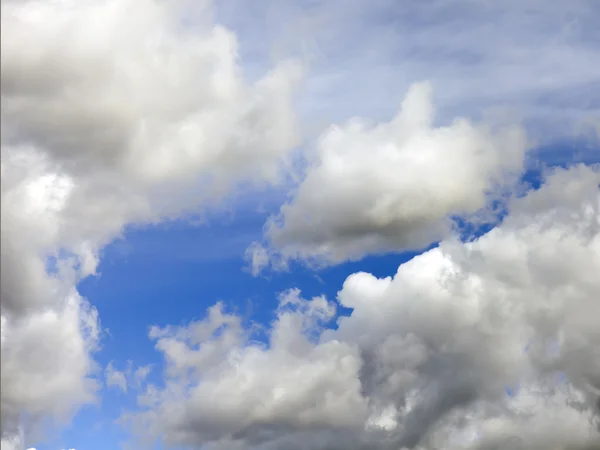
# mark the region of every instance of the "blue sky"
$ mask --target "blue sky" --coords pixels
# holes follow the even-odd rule
[[[600,76],[599,5],[591,0],[565,2],[458,0],[382,0],[167,2],[156,0],[32,1],[2,3],[2,377],[2,449],[352,450],[402,448],[425,450],[513,449],[515,437],[529,448],[577,449],[600,440],[589,421],[597,421],[598,348],[597,319],[600,260]]]

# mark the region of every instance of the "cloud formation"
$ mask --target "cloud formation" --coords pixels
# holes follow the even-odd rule
[[[382,120],[392,114],[401,95],[415,82],[430,79],[436,89],[436,103],[444,120],[459,114],[478,115],[485,109],[513,118],[517,116],[529,124],[530,132],[545,142],[572,132],[572,127],[582,119],[598,116],[600,105],[600,80],[594,67],[600,65],[598,22],[600,18],[600,9],[594,0],[578,0],[550,3],[543,0],[509,0],[498,2],[475,0],[375,0],[367,2],[360,0],[329,0],[265,2],[269,7],[262,27],[252,26],[264,16],[236,13],[245,2],[237,0],[224,0],[231,5],[232,23],[244,30],[248,38],[243,43],[254,56],[262,43],[277,43],[278,51],[303,53],[311,61],[312,70],[301,105],[302,110],[315,126],[321,128],[332,121],[340,122],[356,115]]]
[[[223,26],[213,24],[208,3],[189,9],[187,2],[90,0],[49,2],[33,0],[1,2],[2,172],[1,283],[2,341],[2,446],[24,446],[18,436],[24,433],[26,440],[33,426],[41,421],[66,418],[82,404],[95,400],[97,371],[90,354],[97,348],[101,333],[97,313],[75,290],[79,280],[96,272],[99,249],[120,234],[125,225],[153,222],[176,215],[224,195],[241,182],[276,183],[286,165],[286,155],[299,139],[291,104],[293,88],[301,72],[297,63],[283,63],[252,84],[246,81],[238,64],[236,36]]]
[[[224,27],[207,23],[202,15],[190,15],[182,2],[123,2],[106,0],[77,2],[3,2],[3,43],[2,65],[3,121],[7,126],[6,141],[24,142],[42,149],[56,161],[83,170],[114,169],[140,183],[211,176],[221,182],[240,175],[274,178],[282,158],[295,141],[294,121],[289,107],[291,83],[298,74],[295,65],[281,65],[254,85],[247,85],[236,62],[237,46],[235,35]],[[192,31],[180,25],[184,18],[196,28]]]
[[[256,244],[249,250],[254,273],[268,264],[269,256],[285,263],[288,259],[301,259],[323,264],[331,264],[360,259],[367,254],[420,249],[446,236],[453,225],[449,216],[472,214],[485,207],[488,202],[513,183],[523,170],[527,145],[524,131],[516,127],[497,130],[484,124],[476,125],[465,119],[456,119],[448,126],[435,126],[430,84],[426,83],[411,85],[398,113],[390,122],[372,125],[358,117],[341,126],[333,126],[320,137],[314,156],[292,199],[266,225],[267,250]]]
[[[239,317],[225,313],[219,304],[212,309],[206,319],[186,327],[154,329],[149,334],[166,358],[165,388],[150,387],[139,402],[149,410],[133,419],[143,430],[154,429],[168,444],[211,449],[465,449],[582,449],[599,442],[600,340],[596,314],[600,281],[600,170],[580,165],[549,174],[543,187],[511,203],[511,212],[502,224],[476,240],[465,243],[453,238],[401,265],[394,277],[378,278],[368,273],[355,273],[346,279],[336,301],[353,312],[337,319],[336,326],[327,325],[336,315],[336,304],[321,296],[305,301],[296,289],[283,294],[266,344],[252,341],[252,329],[244,327]]]
[[[551,124],[580,120],[597,111],[598,9],[592,1],[548,2],[419,2],[313,2],[306,30],[323,29],[309,43],[321,57],[308,57],[315,70],[297,107],[315,121],[338,115],[343,125],[328,127],[307,159],[301,184],[266,229],[266,245],[254,244],[250,253],[255,269],[295,259],[329,265],[369,254],[423,247],[444,237],[442,244],[401,266],[394,277],[379,279],[365,272],[349,276],[334,303],[322,296],[306,300],[294,289],[283,294],[265,344],[254,340],[254,329],[217,304],[205,320],[182,327],[152,328],[150,335],[167,362],[163,387],[146,384],[150,367],[98,368],[93,357],[103,333],[96,309],[76,291],[79,280],[97,273],[100,251],[127,227],[177,217],[223,197],[244,183],[275,184],[290,173],[290,153],[302,138],[293,109],[294,91],[304,66],[288,59],[249,79],[240,64],[240,45],[234,32],[216,22],[210,1],[164,0],[1,0],[1,151],[1,447],[20,450],[31,444],[42,425],[68,419],[83,404],[96,402],[101,379],[122,389],[141,387],[140,412],[130,417],[145,435],[151,430],[169,444],[216,450],[338,450],[456,449],[579,448],[597,441],[600,345],[597,322],[600,263],[598,169],[582,167],[555,171],[542,189],[514,202],[504,223],[476,241],[465,244],[450,236],[449,216],[474,214],[512,185],[524,164],[526,142],[521,129],[488,126],[465,119],[447,122],[448,111],[497,102],[521,106]],[[381,113],[382,95],[388,101],[392,91],[408,91],[400,112],[390,122],[373,124],[367,119],[344,120],[362,111]],[[428,84],[411,83],[432,78],[442,104],[442,124],[435,122]],[[333,325],[339,305],[353,310]],[[372,84],[358,89],[350,72]],[[373,35],[358,32],[377,22]],[[326,26],[334,16],[343,29]],[[285,19],[277,23],[290,32]]]

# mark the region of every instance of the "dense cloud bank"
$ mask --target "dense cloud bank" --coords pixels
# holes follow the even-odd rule
[[[167,360],[165,389],[150,388],[139,400],[150,409],[136,418],[138,427],[158,430],[169,443],[209,449],[451,449],[558,449],[581,448],[599,442],[598,421],[600,394],[600,330],[597,317],[600,287],[600,171],[582,166],[551,172],[542,188],[514,201],[503,223],[475,241],[464,243],[453,238],[401,265],[394,276],[380,279],[368,273],[350,274],[337,296],[337,303],[322,297],[303,299],[297,289],[283,294],[266,344],[252,342],[252,330],[244,327],[239,317],[225,313],[219,304],[212,309],[205,320],[176,328],[153,329],[150,334]],[[353,310],[349,316],[337,318],[337,327],[330,327],[338,304]]]

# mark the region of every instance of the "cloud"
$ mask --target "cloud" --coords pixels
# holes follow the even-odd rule
[[[167,386],[164,392],[149,388],[141,401],[155,408],[141,418],[142,429],[166,430],[169,443],[188,445],[221,442],[225,447],[234,448],[239,442],[235,436],[248,434],[248,439],[260,443],[267,435],[279,436],[279,430],[323,430],[332,429],[342,431],[359,425],[367,411],[358,380],[360,360],[357,351],[344,343],[332,342],[316,345],[305,335],[318,334],[322,324],[331,319],[335,313],[335,306],[321,296],[308,301],[301,299],[296,289],[282,295],[276,321],[272,327],[269,347],[248,342],[249,336],[237,316],[224,313],[220,304],[211,308],[207,319],[184,328],[152,329],[150,334],[169,362]]]
[[[137,386],[142,386],[142,385],[146,380],[152,369],[152,365],[144,365],[146,366],[141,366],[136,369],[133,373],[133,375],[135,382]]]
[[[67,419],[80,404],[94,401],[96,384],[90,377],[96,368],[89,354],[96,349],[100,333],[100,327],[95,309],[79,296],[74,286],[81,276],[94,272],[94,259],[84,240],[74,251],[79,253],[78,263],[71,254],[57,260],[51,257],[60,251],[62,212],[72,189],[71,179],[47,170],[44,163],[25,152],[19,154],[2,146],[2,171],[1,254],[2,276],[0,286],[2,314],[1,374],[2,382],[2,439],[15,442],[16,449],[23,449],[19,434],[29,435],[42,418]]]
[[[114,362],[112,361],[107,364],[104,371],[105,381],[106,387],[110,388],[113,387],[118,388],[121,392],[126,393],[131,390],[138,391],[143,388],[152,369],[152,365],[147,365],[135,367],[133,361],[128,360],[124,370],[119,370],[114,367]]]
[[[254,85],[247,85],[236,62],[237,46],[235,35],[224,27],[205,23],[200,18],[193,24],[198,30],[181,29],[179,24],[188,10],[176,6],[179,2],[164,3],[148,0],[141,3],[106,1],[96,2],[40,2],[32,1],[3,3],[3,54],[2,58],[3,120],[9,131],[6,140],[24,140],[44,150],[56,160],[83,170],[115,169],[140,183],[211,176],[219,182],[240,176],[275,178],[281,159],[295,142],[294,122],[289,105],[289,91],[298,67],[283,64]],[[131,19],[134,5],[136,20]]]
[[[2,442],[15,441],[18,448],[31,439],[34,425],[48,420],[66,418],[82,404],[95,401],[98,371],[92,357],[101,335],[97,312],[75,290],[79,280],[96,272],[101,248],[121,233],[125,225],[153,222],[180,215],[223,196],[242,183],[276,183],[282,177],[288,153],[299,139],[291,103],[293,90],[302,70],[299,65],[288,60],[250,84],[239,67],[236,35],[224,27],[213,23],[209,4],[195,4],[193,9],[185,2],[95,0],[48,2],[27,0],[1,2],[2,64],[2,219],[1,234],[2,262],[1,302],[2,320]]]
[[[2,449],[9,450],[19,450],[24,447],[22,447],[20,437],[19,435],[14,435],[9,437],[5,437],[3,436],[0,442],[0,445]],[[32,449],[28,449],[26,450],[30,450]]]
[[[395,103],[411,84],[426,79],[431,80],[436,89],[436,100],[442,118],[451,118],[458,113],[478,116],[486,109],[512,118],[518,116],[527,122],[536,138],[547,141],[572,132],[572,126],[582,118],[597,116],[600,107],[599,80],[594,67],[600,64],[599,35],[596,24],[600,19],[600,9],[594,0],[549,3],[542,0],[511,0],[499,2],[467,0],[430,0],[423,2],[411,0],[338,0],[269,2],[264,18],[255,14],[240,14],[244,1],[226,0],[230,7],[229,20],[244,32],[245,40],[241,48],[254,58],[261,53],[303,54],[311,63],[311,72],[300,106],[314,131],[334,121],[343,121],[356,114],[381,120],[394,112]],[[262,18],[261,27],[254,26]]]
[[[125,372],[119,371],[114,368],[112,362],[107,365],[105,370],[106,386],[110,388],[114,386],[118,388],[125,393],[127,392],[127,380]]]
[[[447,126],[433,126],[434,113],[431,98],[431,87],[428,83],[414,84],[407,93],[398,114],[388,123],[371,125],[363,119],[354,119],[341,126],[333,126],[320,137],[314,157],[293,197],[265,227],[271,258],[283,260],[296,259],[312,261],[318,264],[333,264],[348,260],[358,260],[367,254],[389,252],[423,248],[447,235],[451,227],[449,216],[474,213],[487,205],[490,195],[497,195],[514,181],[523,169],[527,142],[523,131],[518,128],[494,130],[484,125],[475,125],[465,119],[457,119]],[[265,266],[268,250],[255,243],[249,250],[253,272]]]
[[[217,304],[205,320],[184,327],[152,329],[150,335],[167,360],[164,388],[151,387],[138,399],[145,410],[132,419],[144,432],[152,428],[167,444],[210,449],[457,449],[556,449],[583,448],[598,441],[600,336],[595,315],[600,287],[600,173],[597,168],[578,166],[568,169],[558,169],[548,175],[542,188],[512,202],[510,214],[502,224],[476,240],[465,244],[453,238],[401,265],[394,277],[378,278],[366,272],[349,276],[336,297],[339,304],[352,310],[332,327],[330,321],[336,317],[336,304],[320,296],[305,301],[296,289],[283,294],[266,343],[252,341],[252,328],[245,327],[239,317],[224,312]]]

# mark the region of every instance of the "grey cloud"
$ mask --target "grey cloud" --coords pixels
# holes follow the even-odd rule
[[[584,448],[598,442],[597,381],[600,342],[594,313],[598,305],[600,258],[600,212],[599,171],[581,166],[549,173],[543,188],[513,202],[512,211],[502,224],[474,242],[463,243],[452,239],[400,266],[395,276],[379,279],[365,272],[350,275],[338,294],[338,302],[353,312],[337,319],[337,328],[327,325],[335,315],[334,304],[321,297],[303,301],[297,290],[286,293],[265,345],[252,342],[250,334],[240,340],[228,339],[229,332],[242,337],[241,323],[229,318],[226,332],[190,341],[195,329],[216,330],[223,320],[213,312],[205,321],[152,334],[168,362],[165,390],[151,389],[141,398],[148,409],[132,419],[145,430],[154,427],[164,442],[196,448],[283,449],[321,449],[515,449],[516,437],[524,448]],[[216,358],[207,366],[199,356],[208,352]],[[181,372],[186,363],[198,370]]]
[[[282,206],[278,215],[271,217],[265,227],[266,247],[255,243],[248,250],[254,273],[266,266],[266,255],[277,263],[297,259],[320,265],[334,264],[349,260],[358,260],[368,254],[420,249],[446,236],[451,228],[450,215],[471,215],[486,207],[488,202],[512,186],[524,167],[527,143],[523,130],[517,127],[496,129],[486,124],[474,124],[458,117],[450,126],[438,127],[433,125],[434,111],[431,98],[431,87],[427,82],[411,86],[397,115],[389,122],[372,125],[358,117],[341,126],[333,126],[321,136],[305,174],[290,201]]]

